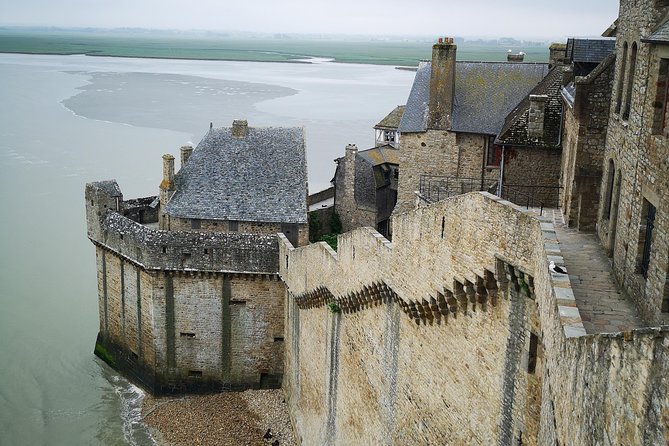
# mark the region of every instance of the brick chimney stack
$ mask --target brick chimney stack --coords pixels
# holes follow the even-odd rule
[[[450,130],[455,91],[455,79],[456,53],[457,47],[453,42],[453,38],[447,37],[439,38],[437,43],[433,45],[431,70],[428,124],[428,129],[445,130]]]

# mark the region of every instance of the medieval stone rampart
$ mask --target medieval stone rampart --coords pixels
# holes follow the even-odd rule
[[[279,386],[283,370],[283,305],[284,285],[278,278],[278,245],[276,235],[187,231],[182,232],[157,230],[126,217],[122,212],[138,220],[158,220],[150,198],[124,201],[116,182],[100,182],[86,185],[86,207],[89,238],[96,246],[100,324],[96,352],[117,369],[154,392],[194,391]]]
[[[561,261],[559,245],[551,222],[535,218],[512,205],[486,193],[472,193],[396,216],[393,244],[366,227],[340,236],[336,254],[323,243],[295,249],[284,240],[280,245],[280,274],[288,287],[284,386],[297,432],[305,444],[512,444],[596,444],[605,438],[612,444],[638,444],[668,437],[666,418],[669,405],[666,380],[662,377],[669,368],[667,331],[656,329],[604,335],[586,335],[568,278],[548,272],[549,260]],[[626,413],[622,421],[613,414]]]

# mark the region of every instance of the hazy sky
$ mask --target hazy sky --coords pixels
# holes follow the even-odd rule
[[[618,11],[618,0],[402,0],[245,0],[1,0],[0,5],[0,25],[26,25],[197,29],[297,33],[395,34],[414,35],[543,37],[599,35],[614,21]]]

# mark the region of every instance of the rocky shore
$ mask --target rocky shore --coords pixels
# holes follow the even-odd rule
[[[243,445],[256,446],[292,446],[296,445],[282,390],[248,390],[243,392],[229,392],[207,395],[197,395],[178,397],[161,397],[157,398],[147,395],[143,403],[143,419],[150,429],[158,444],[162,446],[198,445],[235,446]]]

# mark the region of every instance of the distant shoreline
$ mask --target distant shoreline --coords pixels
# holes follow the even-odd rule
[[[92,57],[105,57],[120,58],[143,59],[177,60],[210,61],[223,61],[246,62],[280,63],[301,64],[310,64],[312,63],[300,60],[260,60],[244,59],[222,58],[181,57],[176,56],[172,57],[164,56],[144,56],[124,55],[94,54],[79,52],[39,52],[17,51],[4,51],[0,50],[0,54],[12,54],[35,55],[54,55],[65,56],[80,55]],[[332,63],[342,63],[333,58],[332,59]],[[366,63],[373,65],[383,65],[381,64],[376,64]],[[344,62],[347,63],[355,63],[353,62]],[[311,57],[315,59],[317,57]],[[308,57],[312,56],[304,56]]]
[[[301,60],[257,60],[243,59],[221,58],[206,58],[184,57],[146,56],[121,55],[93,54],[77,52],[37,52],[15,51],[4,51],[0,50],[0,54],[42,55],[68,56],[79,55],[94,57],[104,57],[119,58],[142,59],[175,60],[210,61],[254,62],[263,63],[276,63],[299,64],[313,65],[313,63]],[[344,62],[338,61],[333,57],[327,62],[344,64],[343,63],[362,65],[369,65],[393,67],[397,70],[413,71],[417,71],[417,66],[405,66],[386,64],[376,64],[369,62]],[[305,58],[322,59],[326,57],[304,56]]]

